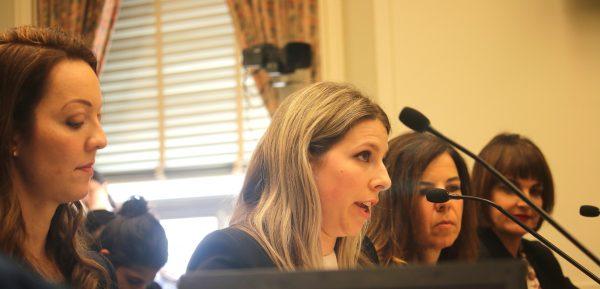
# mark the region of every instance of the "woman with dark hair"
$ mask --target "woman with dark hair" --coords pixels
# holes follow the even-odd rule
[[[528,288],[565,288],[575,288],[568,279],[564,277],[560,266],[555,258],[549,250],[539,242],[522,239],[527,232],[511,220],[496,210],[488,206],[482,206],[478,209],[480,224],[479,235],[481,243],[480,258],[516,258],[524,260],[528,263]],[[539,148],[530,140],[517,134],[510,134],[504,133],[496,136],[483,148],[479,155],[482,159],[506,176],[535,204],[550,214],[554,205],[554,186],[551,172],[544,156]],[[536,231],[541,227],[543,220],[538,214],[508,188],[501,183],[481,165],[476,163],[473,169],[472,180],[472,186],[476,195],[494,202],[516,217],[523,223]]]
[[[436,264],[440,259],[471,261],[476,259],[477,248],[475,208],[473,204],[459,200],[452,200],[446,203],[436,204],[427,201],[424,194],[428,189],[437,188],[445,189],[452,194],[470,195],[469,174],[464,160],[455,150],[445,143],[432,136],[418,133],[406,133],[389,141],[389,152],[384,160],[392,181],[391,189],[382,194],[379,206],[374,209],[373,216],[367,233],[375,245],[381,263],[385,266],[409,263]]]
[[[152,283],[157,273],[165,264],[168,258],[168,243],[164,229],[156,218],[148,212],[147,202],[142,197],[134,197],[124,203],[114,219],[107,224],[100,234],[99,242],[101,247],[100,253],[106,256],[115,267],[119,289],[144,289]]]
[[[93,54],[79,39],[56,30],[44,28],[17,27],[0,34],[0,252],[20,262],[50,282],[67,284],[72,287],[85,289],[106,288],[111,285],[110,273],[112,268],[104,258],[89,250],[84,238],[83,224],[84,210],[80,200],[87,194],[96,152],[106,146],[106,138],[100,123],[102,100],[99,82],[96,73],[96,60]]]

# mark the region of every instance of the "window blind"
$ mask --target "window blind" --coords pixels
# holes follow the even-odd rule
[[[103,122],[109,145],[98,153],[96,168],[105,174],[113,177],[126,175],[159,176],[179,172],[204,172],[221,168],[230,169],[247,161],[270,121],[268,113],[250,78],[243,86],[233,26],[225,0],[124,0],[122,4],[101,79],[101,87],[104,95]],[[242,87],[249,88],[244,93]]]

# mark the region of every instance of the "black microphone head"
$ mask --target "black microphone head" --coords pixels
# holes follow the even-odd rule
[[[419,132],[423,132],[427,130],[430,126],[430,122],[428,118],[420,112],[412,108],[408,107],[404,107],[401,112],[399,116],[400,121],[405,125],[415,131]]]
[[[580,208],[580,214],[581,216],[590,217],[596,217],[600,215],[600,209],[597,207],[589,205],[582,205]]]
[[[450,196],[449,194],[446,190],[438,188],[433,188],[429,189],[426,189],[424,193],[426,194],[426,198],[429,202],[436,203],[444,203],[449,201],[450,200]]]

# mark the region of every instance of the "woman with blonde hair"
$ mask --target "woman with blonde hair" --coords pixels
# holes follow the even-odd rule
[[[110,275],[112,267],[106,260],[89,250],[84,240],[83,226],[84,210],[80,200],[87,194],[96,152],[106,145],[106,138],[100,124],[100,111],[102,103],[99,81],[95,72],[96,60],[91,51],[78,39],[56,30],[44,28],[19,27],[0,34],[0,253],[12,258],[50,282],[64,284],[80,289],[115,288]]]
[[[265,267],[276,267],[280,270],[353,268],[376,261],[376,256],[361,252],[364,226],[370,215],[371,209],[378,201],[378,193],[390,187],[390,180],[382,160],[387,150],[387,140],[390,127],[387,117],[381,108],[356,90],[346,85],[325,82],[311,85],[289,96],[276,112],[268,129],[258,145],[250,163],[242,190],[228,228],[211,233],[198,245],[187,270],[225,269]]]

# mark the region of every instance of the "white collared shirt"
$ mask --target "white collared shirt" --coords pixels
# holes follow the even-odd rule
[[[339,269],[337,261],[337,257],[334,251],[332,253],[323,257],[323,262],[325,271],[326,270],[337,270]]]

